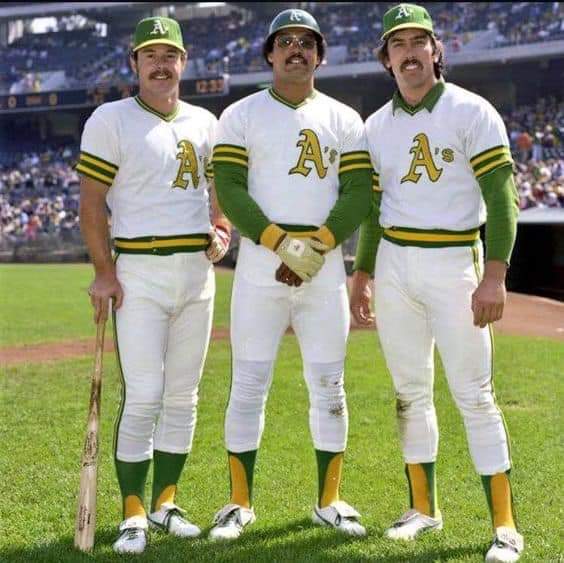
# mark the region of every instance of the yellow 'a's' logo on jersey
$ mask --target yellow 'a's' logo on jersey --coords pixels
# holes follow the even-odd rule
[[[297,147],[301,147],[301,152],[299,156],[297,164],[289,172],[289,174],[301,174],[307,177],[313,168],[305,165],[309,162],[313,164],[318,174],[321,179],[325,178],[328,168],[323,165],[322,153],[318,137],[314,131],[310,129],[304,129],[300,131],[300,138],[296,144]]]
[[[188,140],[182,140],[178,142],[177,146],[180,150],[176,155],[176,159],[180,160],[180,163],[176,178],[172,187],[175,188],[187,189],[190,180],[184,178],[185,174],[190,174],[192,178],[192,182],[194,189],[197,189],[199,184],[198,166],[198,162],[193,145]]]
[[[428,138],[424,133],[418,133],[413,139],[414,144],[409,151],[413,156],[411,164],[408,173],[401,179],[401,183],[410,181],[416,183],[418,182],[422,174],[421,172],[418,172],[418,168],[423,167],[427,173],[428,177],[432,182],[436,182],[441,176],[443,169],[436,166],[433,159]]]

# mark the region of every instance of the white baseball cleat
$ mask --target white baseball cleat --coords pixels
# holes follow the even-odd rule
[[[351,536],[366,536],[366,529],[359,523],[360,514],[354,508],[344,501],[336,501],[326,507],[322,508],[315,506],[313,511],[312,518],[313,523],[324,526],[329,526],[344,534]]]
[[[411,509],[405,513],[389,528],[384,533],[385,537],[396,540],[413,540],[421,533],[428,531],[437,531],[443,529],[443,522],[440,513],[438,518],[433,518],[414,509]]]
[[[139,554],[144,552],[147,542],[147,521],[145,517],[139,516],[134,516],[122,521],[119,526],[119,538],[114,542],[113,547],[114,552],[121,554]]]
[[[494,539],[492,544],[486,555],[485,563],[512,563],[518,561],[524,548],[524,543],[523,536],[514,529],[506,527],[498,527],[495,531]]]
[[[172,503],[163,503],[158,511],[149,514],[148,519],[149,526],[154,529],[180,537],[189,538],[193,538],[199,536],[201,532],[200,528],[184,518],[185,511]]]
[[[240,506],[236,504],[228,504],[215,514],[213,521],[214,527],[210,530],[209,537],[213,540],[232,540],[238,538],[244,527],[255,522],[256,517],[253,509]]]

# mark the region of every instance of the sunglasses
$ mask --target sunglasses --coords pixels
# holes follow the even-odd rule
[[[307,50],[313,49],[316,44],[315,38],[310,36],[305,36],[299,37],[295,35],[289,35],[280,35],[275,38],[275,41],[279,48],[285,49],[289,48],[295,41],[300,48]]]

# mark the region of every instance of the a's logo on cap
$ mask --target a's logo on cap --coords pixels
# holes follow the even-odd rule
[[[165,35],[167,34],[169,30],[168,25],[161,20],[157,18],[154,22],[154,26],[152,32],[151,30],[150,35]]]
[[[296,21],[298,22],[302,20],[302,14],[297,10],[291,10],[290,15],[290,21]]]
[[[398,11],[398,12],[395,18],[396,20],[398,19],[407,18],[411,16],[412,15],[412,11],[408,6],[404,5],[400,5]]]

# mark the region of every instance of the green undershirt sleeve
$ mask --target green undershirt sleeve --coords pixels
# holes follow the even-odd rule
[[[497,169],[479,179],[479,183],[487,210],[486,231],[486,260],[497,260],[509,263],[515,241],[517,228],[517,219],[519,211],[519,204],[518,193],[514,182],[512,166],[507,165]]]
[[[383,228],[379,225],[380,207],[382,196],[382,191],[373,191],[371,210],[369,214],[362,222],[360,228],[360,232],[353,269],[354,271],[359,270],[372,275],[374,271],[376,251],[383,233]]]
[[[248,192],[247,169],[237,164],[221,163],[214,163],[214,175],[216,191],[219,204],[225,215],[239,231],[241,235],[249,238],[258,244],[261,235],[271,222],[266,216]]]
[[[331,232],[335,239],[335,244],[339,245],[353,233],[370,210],[372,186],[372,169],[358,169],[340,174],[340,182],[339,197],[326,220],[325,225]]]

